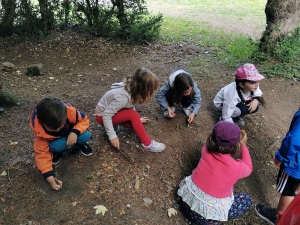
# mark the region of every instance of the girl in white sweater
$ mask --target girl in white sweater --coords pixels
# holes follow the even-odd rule
[[[217,109],[223,113],[219,120],[234,122],[241,126],[245,124],[243,117],[244,115],[257,112],[259,108],[259,102],[264,106],[264,101],[262,97],[262,92],[259,87],[259,81],[265,78],[263,75],[259,74],[255,66],[252,64],[247,63],[240,67],[237,71],[235,77],[235,82],[233,82],[224,87],[218,92],[213,101],[214,104]]]

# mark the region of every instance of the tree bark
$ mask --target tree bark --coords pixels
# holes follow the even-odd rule
[[[287,37],[292,36],[295,31],[299,26],[300,16],[300,4],[299,0],[268,0],[265,8],[266,20],[267,25],[262,37],[260,41],[260,46],[263,51],[267,52],[271,52],[276,43],[287,38]]]
[[[2,24],[0,26],[0,32],[1,36],[9,36],[12,34],[13,30],[13,25],[15,13],[16,5],[16,0],[2,0],[2,5],[4,9],[4,12]]]

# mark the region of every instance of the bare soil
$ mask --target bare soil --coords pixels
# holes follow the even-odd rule
[[[188,43],[166,45],[157,43],[146,46],[127,46],[71,31],[55,32],[43,41],[21,40],[17,37],[0,40],[0,62],[11,61],[20,72],[8,73],[0,70],[0,81],[3,89],[14,93],[22,99],[22,105],[6,109],[0,117],[0,173],[6,171],[7,175],[0,175],[0,224],[6,225],[17,224],[27,224],[29,220],[36,224],[78,224],[141,225],[146,224],[183,225],[188,223],[179,210],[177,216],[168,217],[167,210],[172,207],[178,209],[176,193],[180,181],[192,171],[198,163],[200,150],[218,117],[213,107],[212,100],[219,89],[234,80],[234,71],[222,65],[211,54],[204,54],[206,50]],[[186,117],[178,110],[177,116],[171,120],[164,118],[155,99],[148,105],[136,106],[142,116],[148,116],[152,121],[144,126],[151,138],[165,143],[167,147],[164,152],[156,154],[143,150],[135,134],[129,130],[121,130],[118,134],[121,140],[121,152],[117,151],[111,147],[104,131],[99,128],[94,116],[94,109],[98,101],[114,82],[120,82],[126,75],[131,74],[141,65],[150,69],[159,77],[161,86],[165,82],[170,72],[177,67],[184,67],[193,72],[194,79],[197,81],[202,94],[202,104],[199,114],[189,128],[186,124]],[[275,207],[279,196],[274,187],[276,180],[277,169],[272,160],[273,156],[288,128],[293,115],[299,107],[299,81],[272,78],[263,80],[260,85],[267,103],[267,108],[261,108],[259,112],[246,118],[246,125],[242,128],[248,133],[250,150],[254,166],[251,176],[238,182],[235,188],[235,192],[249,192],[255,203],[259,202]],[[31,111],[41,98],[47,95],[54,95],[65,100],[87,113],[91,120],[91,130],[93,137],[90,144],[95,152],[92,156],[86,157],[77,152],[67,153],[55,168],[57,177],[63,181],[63,189],[57,192],[52,191],[36,167],[33,155],[33,135],[29,127],[29,116]],[[253,207],[244,217],[224,224],[266,224],[256,215]],[[30,77],[25,74],[27,64],[44,63],[46,70],[42,76]],[[198,57],[203,63],[201,69],[192,68],[190,59]],[[95,213],[95,205],[104,205],[108,210],[104,215]],[[149,205],[144,202],[142,198],[150,198],[154,202]],[[133,163],[127,155],[133,158]]]

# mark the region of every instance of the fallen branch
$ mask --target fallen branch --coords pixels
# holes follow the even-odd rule
[[[258,161],[259,159],[259,158],[256,152],[253,147],[249,144],[247,142],[247,144],[253,151],[257,159]]]

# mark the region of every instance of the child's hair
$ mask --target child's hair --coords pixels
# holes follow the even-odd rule
[[[240,147],[239,142],[238,142],[232,146],[222,146],[218,145],[214,142],[212,138],[212,134],[210,134],[207,139],[206,144],[208,152],[212,154],[219,154],[217,153],[224,154],[231,154],[229,155],[234,156],[239,153],[240,149]]]
[[[241,88],[240,83],[245,84],[247,82],[252,82],[249,80],[236,80],[238,79],[235,80],[236,84],[236,89],[239,96],[242,102],[246,101],[245,100],[243,97],[242,93],[240,92],[242,91]],[[255,97],[255,100],[256,98],[263,107],[264,105],[265,107],[266,103],[263,97]],[[251,97],[252,95],[253,97],[254,93],[252,90],[250,93]]]
[[[194,87],[194,82],[191,76],[185,73],[180,73],[180,74],[176,76],[173,85],[173,92],[172,99],[174,103],[180,103],[183,96],[183,92],[189,89]],[[192,88],[191,94],[190,94],[193,99],[194,96],[194,90]]]
[[[133,76],[127,76],[125,80],[125,90],[131,95],[131,99],[132,103],[136,103],[140,104],[151,101],[151,98],[155,90],[157,90],[158,86],[159,85],[157,76],[156,76],[149,70],[146,68],[142,67],[138,69],[137,70]]]
[[[65,122],[67,118],[67,114],[66,107],[63,101],[62,100],[52,96],[47,96],[40,101],[37,106],[37,117],[39,121],[42,125],[46,125],[48,127],[52,129],[56,129],[63,125]]]

